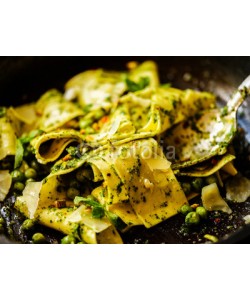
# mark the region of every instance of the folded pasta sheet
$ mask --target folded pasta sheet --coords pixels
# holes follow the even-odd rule
[[[11,119],[6,116],[7,117],[0,118],[0,160],[1,160],[10,155],[15,155],[16,149],[16,139],[17,137],[14,128],[12,124]]]
[[[82,135],[78,132],[74,130],[70,129],[66,130],[62,128],[61,130],[57,130],[49,133],[45,133],[40,135],[32,140],[31,144],[35,150],[35,154],[37,159],[39,163],[45,164],[51,162],[53,162],[60,157],[60,156],[68,145],[74,142],[81,143],[82,139]]]
[[[62,94],[55,90],[51,90],[44,94],[39,100],[36,106],[37,113],[41,115],[38,122],[38,127],[45,132],[49,132],[63,126],[68,122],[77,117],[85,115],[84,113],[75,103],[65,101]]]
[[[171,88],[158,88],[154,89],[148,89],[133,93],[129,93],[121,98],[119,103],[114,111],[110,114],[107,122],[101,127],[99,132],[93,134],[89,134],[86,139],[90,144],[105,144],[109,140],[118,142],[120,140],[127,142],[133,140],[144,138],[153,137],[165,132],[173,126],[193,116],[202,110],[214,107],[215,103],[215,96],[209,93],[189,90],[183,91]]]
[[[161,86],[156,64],[150,60],[141,64],[131,63],[128,70],[123,72],[99,69],[86,71],[75,76],[66,83],[64,93],[54,89],[45,93],[35,102],[17,107],[4,108],[0,113],[0,162],[2,181],[5,185],[1,192],[0,201],[4,200],[10,190],[18,194],[15,207],[28,218],[33,219],[40,224],[59,231],[66,235],[72,235],[76,241],[86,243],[122,243],[120,233],[134,226],[152,227],[177,214],[179,209],[193,197],[199,195],[198,188],[192,187],[192,177],[202,177],[211,181],[236,175],[237,171],[232,163],[235,158],[234,153],[228,147],[236,130],[236,124],[229,115],[216,107],[215,96],[208,92],[175,89],[168,84]],[[15,156],[14,168],[5,171],[4,167],[14,160],[9,156]],[[173,160],[167,156],[168,146],[173,148]],[[12,185],[10,173],[14,179]]]
[[[164,156],[155,140],[151,138],[127,143],[112,149],[105,150],[100,159],[99,155],[90,160],[91,165],[98,167],[104,179],[103,185],[107,187],[107,192],[105,202],[108,209],[115,212],[126,222],[133,214],[135,225],[139,223],[139,219],[146,227],[151,227],[176,214],[181,205],[188,202],[171,168],[170,164]]]
[[[72,235],[82,239],[85,243],[101,243],[107,239],[111,243],[122,243],[119,233],[116,230],[107,217],[100,219],[96,219],[92,218],[91,211],[84,206],[76,207],[69,202],[67,208],[58,208],[54,206],[55,202],[66,199],[66,194],[64,189],[58,189],[60,182],[57,177],[53,177],[42,182],[32,182],[27,185],[22,196],[18,197],[14,206],[19,210],[28,218],[37,220],[40,224],[57,230],[63,233]]]

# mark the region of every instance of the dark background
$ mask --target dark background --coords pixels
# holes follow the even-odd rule
[[[216,85],[223,85],[227,88],[236,87],[250,72],[250,57],[0,57],[0,99],[1,103],[19,103],[24,95],[30,99],[36,99],[47,89],[56,87],[63,88],[63,84],[71,77],[77,73],[89,69],[93,69],[101,67],[111,69],[124,69],[128,61],[132,60],[143,61],[146,59],[152,59],[158,63],[161,78],[164,83],[170,81],[175,85],[182,87],[190,86],[190,83],[186,84],[182,79],[182,75],[186,72],[192,72],[196,78],[204,80],[206,79],[202,73],[204,71],[209,71],[211,78],[216,81]]]

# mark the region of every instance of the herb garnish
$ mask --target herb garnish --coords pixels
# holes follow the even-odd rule
[[[104,207],[92,196],[91,195],[87,197],[86,198],[77,196],[76,198],[75,196],[74,203],[76,205],[80,205],[81,202],[87,206],[91,207],[92,209],[92,217],[100,219],[100,218],[104,217],[105,213]]]
[[[128,78],[126,78],[126,83],[129,91],[131,92],[135,92],[141,90],[142,90],[147,87],[150,83],[150,79],[147,77],[141,77],[139,81],[137,83],[133,81]]]

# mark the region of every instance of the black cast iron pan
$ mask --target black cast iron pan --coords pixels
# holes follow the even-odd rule
[[[0,105],[18,105],[37,100],[40,95],[50,88],[62,89],[65,82],[74,75],[87,69],[100,68],[123,70],[127,62],[132,60],[141,61],[152,58],[158,65],[162,82],[170,82],[173,86],[181,88],[195,88],[201,90],[207,90],[215,93],[221,103],[226,102],[237,87],[250,73],[250,57],[1,57],[0,62]],[[203,238],[204,233],[214,234],[220,237],[220,243],[250,243],[250,228],[244,224],[243,216],[250,214],[250,200],[244,203],[231,205],[235,213],[230,217],[223,215],[211,214],[204,228],[187,233],[182,231],[183,217],[176,216],[150,229],[135,227],[123,235],[124,243],[199,243],[206,242]],[[250,177],[250,148],[248,144],[250,140],[250,104],[248,100],[240,110],[239,123],[246,133],[234,141],[238,146],[237,161],[237,166],[245,176]],[[24,243],[29,241],[29,237],[20,235],[20,225],[22,221],[22,217],[12,209],[14,198],[9,198],[6,203],[0,205],[1,214],[5,216],[8,223],[11,227],[10,232],[12,238]],[[62,236],[56,232],[40,227],[39,230],[43,232],[51,243],[56,243]],[[11,242],[6,237],[0,236],[0,243],[6,243]]]

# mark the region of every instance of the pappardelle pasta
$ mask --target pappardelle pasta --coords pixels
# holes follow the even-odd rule
[[[15,208],[25,216],[24,227],[35,222],[63,233],[62,243],[123,243],[120,233],[128,230],[133,226],[152,227],[179,213],[185,214],[187,223],[193,223],[208,211],[219,210],[230,213],[231,209],[220,194],[219,188],[224,179],[237,174],[233,162],[235,156],[230,145],[237,129],[234,113],[248,94],[248,90],[243,87],[237,92],[237,102],[233,107],[216,108],[216,97],[212,93],[193,90],[179,90],[168,84],[160,84],[156,63],[147,61],[139,65],[135,64],[127,71],[121,72],[98,69],[84,72],[75,76],[66,83],[64,93],[57,90],[49,90],[35,102],[17,107],[2,107],[0,113],[0,201],[4,201],[10,194],[16,195]],[[196,211],[190,210],[189,200],[198,195],[202,197],[202,206]]]

